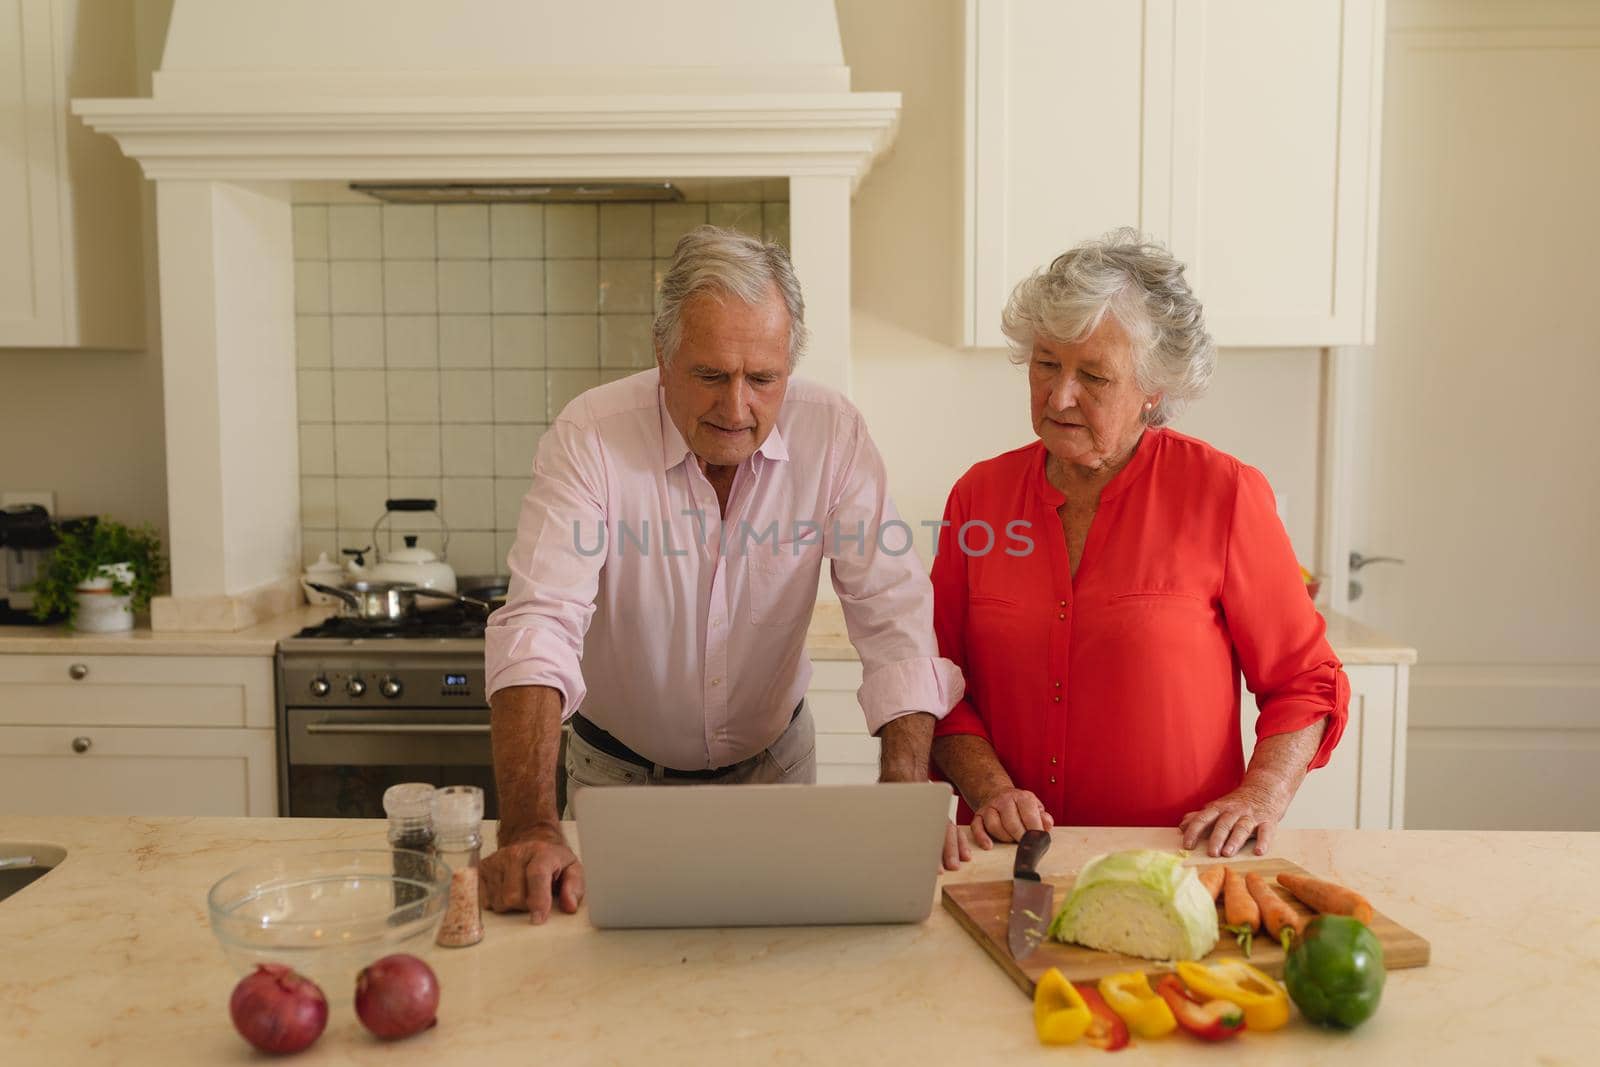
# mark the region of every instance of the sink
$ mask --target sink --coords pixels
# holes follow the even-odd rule
[[[67,857],[65,849],[51,844],[28,842],[0,842],[0,902],[46,875]]]

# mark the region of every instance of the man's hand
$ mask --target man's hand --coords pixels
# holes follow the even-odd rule
[[[480,863],[488,907],[497,912],[527,910],[533,924],[546,922],[554,902],[570,915],[576,911],[584,896],[585,886],[582,864],[566,843],[559,826],[539,825],[515,842],[502,844]]]
[[[1179,824],[1184,849],[1194,849],[1204,838],[1209,856],[1233,856],[1254,833],[1256,840],[1255,855],[1265,855],[1269,849],[1278,824],[1293,797],[1293,789],[1285,789],[1281,781],[1259,774],[1247,773],[1239,787],[1198,810],[1186,814]]]
[[[1053,818],[1045,807],[1031,791],[1010,786],[988,797],[974,812],[971,829],[974,840],[981,848],[990,849],[997,842],[1017,842],[1029,829],[1050,830],[1053,826]]]

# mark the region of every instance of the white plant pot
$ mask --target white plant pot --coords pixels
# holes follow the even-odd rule
[[[116,595],[111,592],[115,578],[130,583],[134,576],[133,567],[125,562],[101,567],[97,576],[81,583],[76,588],[77,611],[72,626],[82,632],[105,633],[131,630],[134,625],[134,615],[131,605],[132,595]]]

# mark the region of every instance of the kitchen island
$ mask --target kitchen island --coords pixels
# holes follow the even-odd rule
[[[535,928],[521,915],[488,915],[486,939],[474,948],[428,952],[443,989],[439,1027],[396,1045],[381,1045],[359,1028],[346,990],[331,990],[328,1032],[294,1063],[652,1064],[705,1063],[946,1064],[1099,1062],[1093,1047],[1044,1048],[1034,1039],[1029,1002],[937,903],[926,923],[896,927],[595,931],[582,911]],[[1296,1017],[1280,1032],[1244,1036],[1211,1052],[1183,1035],[1135,1043],[1117,1062],[1179,1063],[1204,1054],[1233,1063],[1328,1063],[1575,1064],[1596,1062],[1595,994],[1600,993],[1600,834],[1302,830],[1281,832],[1277,854],[1363,890],[1377,908],[1432,942],[1430,966],[1391,973],[1379,1014],[1354,1033],[1324,1032]],[[172,1065],[263,1062],[232,1030],[225,1005],[235,979],[207,925],[205,894],[215,880],[237,867],[297,849],[383,846],[383,823],[339,820],[0,817],[0,840],[50,842],[68,850],[60,867],[0,905],[0,1061],[8,1065],[103,1063]],[[1044,873],[1069,873],[1098,851],[1176,845],[1176,832],[1150,829],[1056,829]],[[1013,849],[1000,846],[946,879],[1007,878]]]

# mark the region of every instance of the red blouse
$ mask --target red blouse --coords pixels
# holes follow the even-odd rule
[[[1130,461],[1103,490],[1074,579],[1057,510],[1065,498],[1045,478],[1046,449],[1039,441],[972,466],[950,493],[932,575],[939,651],[963,669],[967,696],[938,724],[937,735],[972,734],[988,739],[1015,785],[1037,794],[1059,825],[1176,825],[1184,814],[1237,787],[1244,771],[1240,726],[1240,671],[1258,703],[1257,738],[1296,731],[1326,716],[1328,729],[1310,767],[1325,765],[1348,719],[1349,682],[1325,638],[1325,624],[1307,594],[1269,486],[1260,472],[1200,441],[1169,430],[1148,430]]]

